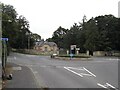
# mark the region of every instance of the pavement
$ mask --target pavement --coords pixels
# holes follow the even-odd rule
[[[6,88],[32,88],[36,87],[41,88],[39,87],[48,88],[90,88],[88,90],[91,88],[92,88],[91,90],[94,88],[96,88],[94,90],[99,90],[98,88],[102,88],[101,90],[111,90],[107,88],[109,87],[116,88],[112,90],[118,90],[118,63],[119,59],[117,58],[111,57],[105,58],[107,57],[99,57],[92,58],[92,60],[85,61],[73,60],[67,60],[51,59],[50,57],[46,56],[27,55],[23,54],[15,53],[10,53],[12,54],[8,57],[8,61],[13,67],[13,80],[9,80],[6,84]]]
[[[10,80],[5,81],[4,89],[5,87],[5,89],[10,88],[37,88],[37,84],[35,80],[34,76],[30,69],[28,67],[22,66],[12,63],[9,63],[7,64],[9,67],[8,66],[9,70],[12,70],[8,72],[10,73],[11,72],[13,76],[13,78],[14,79]],[[13,69],[10,69],[11,68]]]

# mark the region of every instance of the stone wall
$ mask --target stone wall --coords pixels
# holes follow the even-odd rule
[[[94,51],[93,54],[93,56],[105,56],[106,52],[104,51]]]

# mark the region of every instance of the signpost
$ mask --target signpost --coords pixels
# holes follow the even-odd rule
[[[3,48],[2,53],[2,79],[5,79],[6,75],[5,69],[7,60],[7,47],[6,43],[8,40],[8,38],[1,38],[2,44],[2,50]]]
[[[76,45],[71,45],[70,48],[70,58],[71,60],[74,55],[76,50]]]
[[[73,55],[74,54],[70,53],[70,61],[72,59]]]
[[[6,41],[8,41],[8,38],[1,38],[1,40]]]

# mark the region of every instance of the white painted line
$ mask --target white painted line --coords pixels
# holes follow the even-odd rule
[[[82,67],[80,68],[81,67],[77,68],[71,67],[66,67],[69,68],[77,70],[84,70]]]
[[[108,87],[109,85],[110,87],[115,89],[115,87],[108,83],[106,83]]]
[[[34,75],[35,74],[39,73],[37,71],[33,71]]]
[[[105,60],[108,60],[113,61],[111,60],[116,61],[120,60],[119,58],[110,58]]]
[[[73,71],[66,67],[64,67],[65,69],[81,77],[83,77],[81,74],[77,73],[74,71]]]
[[[108,88],[103,85],[99,83],[97,83],[97,85],[103,88]]]
[[[84,70],[85,70],[91,74],[92,76],[96,77],[96,75],[91,72],[84,67],[83,66]]]
[[[91,74],[79,73],[82,75],[89,76],[93,76]]]

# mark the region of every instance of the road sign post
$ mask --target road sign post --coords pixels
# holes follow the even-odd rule
[[[2,53],[2,79],[4,80],[6,78],[6,74],[5,69],[7,61],[7,45],[6,44],[8,43],[6,43],[8,40],[8,38],[1,38],[2,44],[2,50],[3,48]]]

